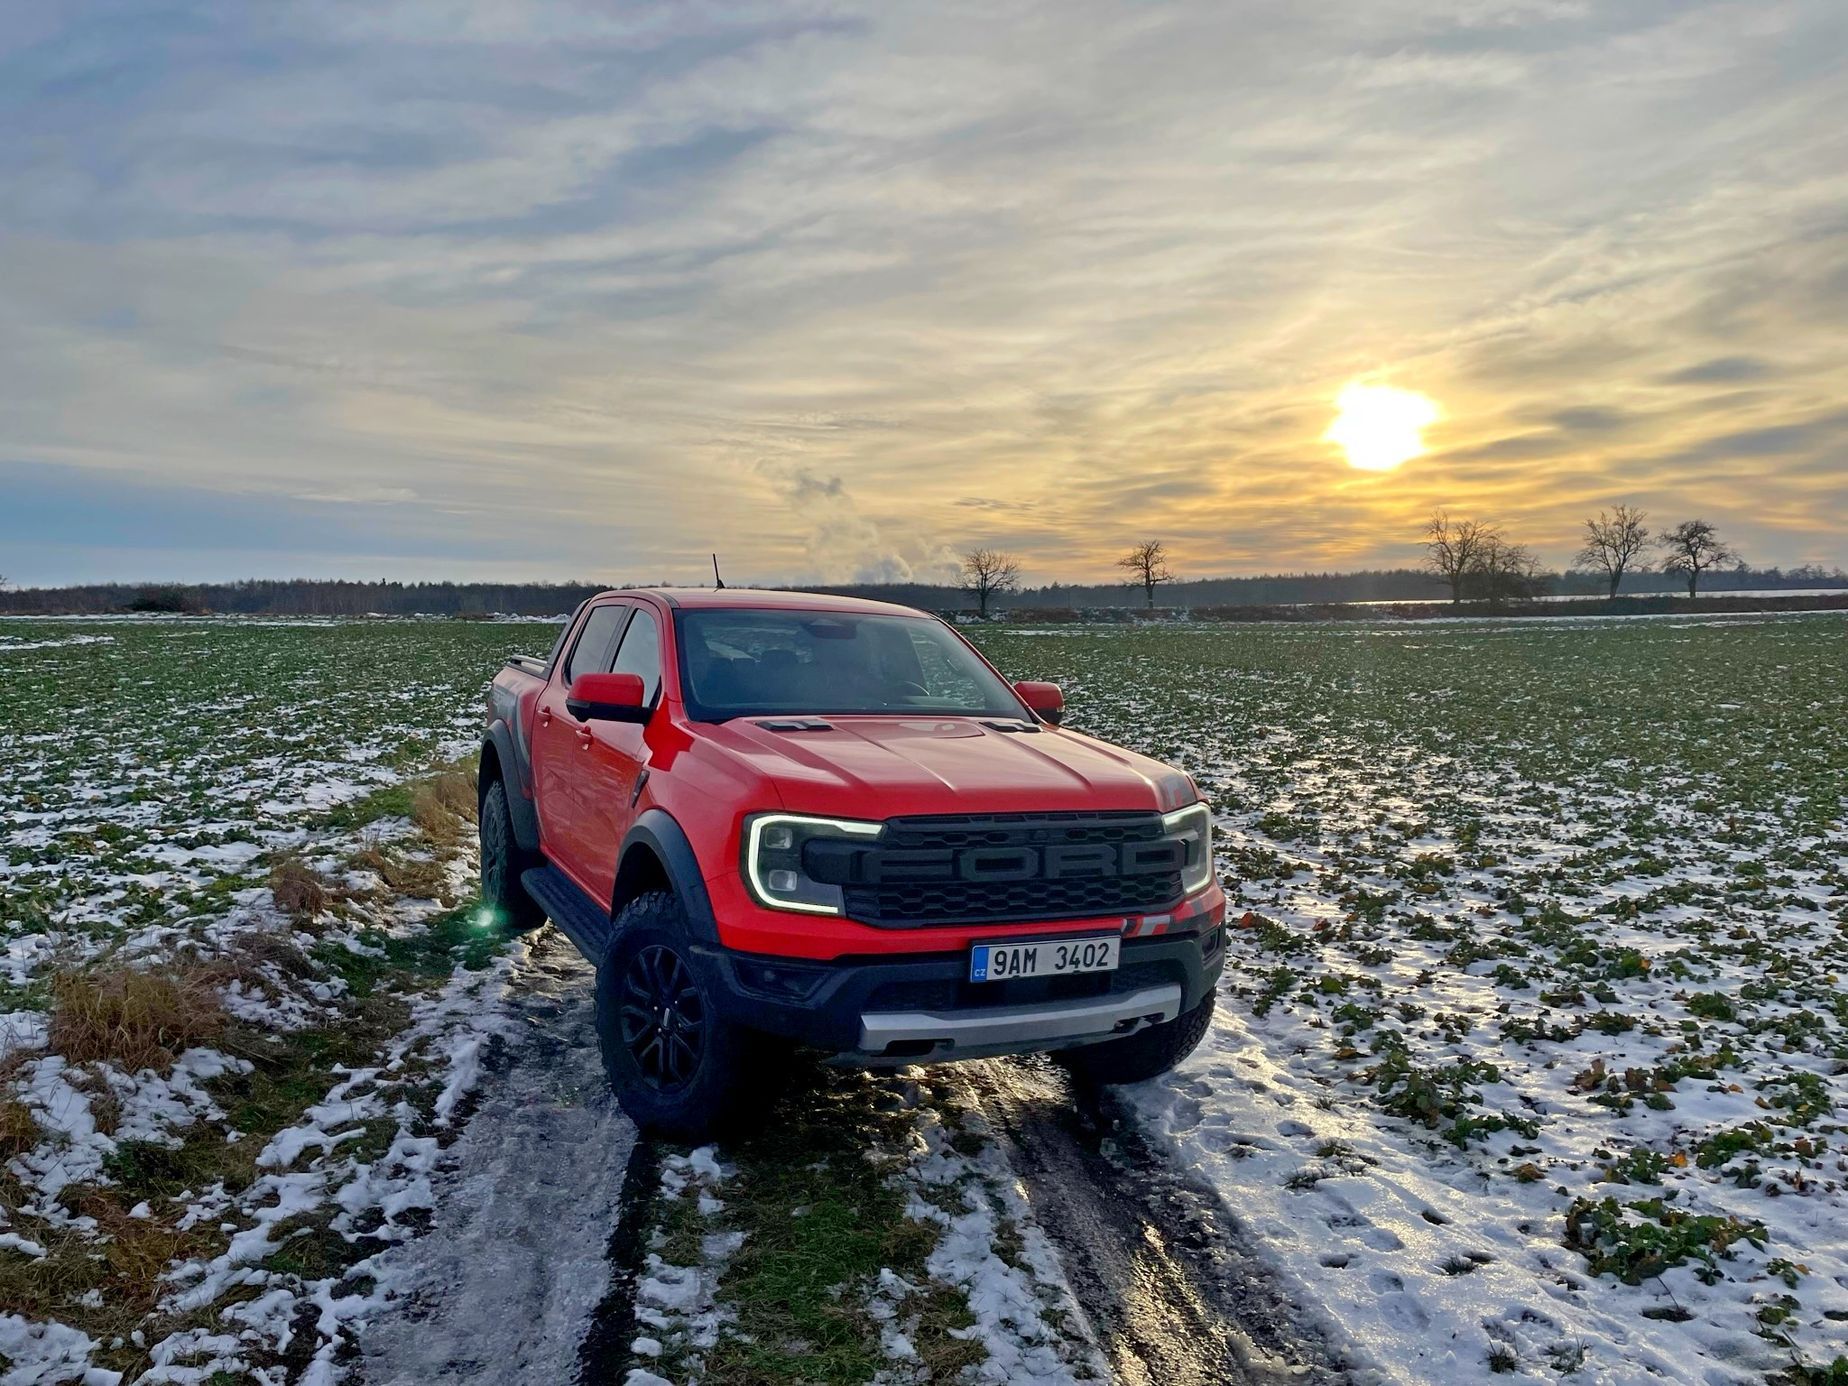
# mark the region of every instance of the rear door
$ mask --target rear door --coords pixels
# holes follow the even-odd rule
[[[581,885],[587,885],[580,843],[588,789],[584,772],[588,765],[589,737],[584,725],[571,716],[565,705],[571,680],[582,673],[606,671],[633,607],[613,601],[592,606],[569,638],[564,651],[539,698],[532,732],[531,753],[542,846],[546,856]]]
[[[589,741],[582,780],[586,796],[580,827],[584,872],[579,881],[601,902],[611,900],[620,847],[635,816],[640,777],[650,758],[646,725],[598,720],[584,725]],[[652,608],[638,606],[622,634],[610,671],[638,675],[643,682],[645,703],[658,708],[661,693],[663,651],[660,625]]]

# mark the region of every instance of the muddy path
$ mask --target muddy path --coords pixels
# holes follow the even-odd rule
[[[605,1084],[596,1045],[590,969],[563,936],[548,928],[526,942],[508,1002],[514,1032],[490,1051],[478,1105],[434,1178],[437,1208],[430,1234],[404,1247],[388,1271],[405,1298],[364,1333],[354,1378],[371,1386],[447,1381],[551,1381],[596,1386],[626,1377],[636,1332],[635,1293],[658,1187],[658,1153],[616,1109]],[[1221,1383],[1346,1382],[1341,1356],[1301,1323],[1301,1312],[1249,1248],[1220,1200],[1145,1142],[1105,1097],[1077,1092],[1062,1069],[1045,1059],[1005,1059],[950,1065],[932,1072],[937,1099],[980,1114],[1022,1185],[1117,1381],[1127,1386],[1217,1386]]]
[[[595,1042],[590,968],[563,935],[549,928],[533,935],[518,967],[509,1005],[515,1033],[490,1049],[479,1105],[435,1176],[436,1218],[429,1234],[407,1245],[390,1271],[408,1290],[408,1299],[366,1331],[355,1377],[371,1386],[410,1386],[430,1382],[571,1382],[577,1374],[580,1347],[609,1284],[608,1246],[622,1206],[621,1192],[636,1133],[608,1095]]]
[[[1059,1252],[1067,1276],[1111,1364],[1114,1379],[1126,1386],[1215,1386],[1219,1383],[1346,1382],[1349,1376],[1340,1354],[1302,1323],[1289,1294],[1245,1244],[1218,1197],[1171,1165],[1114,1112],[1108,1097],[1076,1091],[1064,1071],[1046,1059],[1011,1059],[956,1065],[949,1071],[952,1093],[985,1115],[1012,1168],[1025,1184],[1036,1218]]]

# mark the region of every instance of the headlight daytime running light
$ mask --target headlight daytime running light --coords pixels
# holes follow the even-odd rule
[[[811,880],[803,870],[802,855],[805,844],[816,839],[876,839],[884,829],[881,823],[770,812],[752,815],[745,822],[742,871],[751,894],[764,907],[793,912],[835,916],[843,914],[843,898],[840,886]]]
[[[1202,801],[1164,815],[1162,821],[1165,834],[1187,843],[1186,857],[1182,870],[1182,885],[1185,894],[1192,895],[1204,889],[1213,881],[1215,874],[1213,843],[1213,817],[1210,805]]]

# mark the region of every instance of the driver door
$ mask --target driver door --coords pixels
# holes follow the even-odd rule
[[[584,673],[606,671],[633,607],[610,601],[590,608],[537,701],[531,740],[531,754],[543,854],[581,886],[588,887],[581,843],[584,837],[583,820],[588,809],[590,789],[585,772],[589,762],[589,732],[572,716],[565,705],[571,680]]]
[[[589,742],[581,779],[587,794],[582,821],[582,849],[586,866],[580,882],[602,903],[611,901],[621,845],[636,814],[639,780],[649,760],[648,724],[596,721],[587,724]],[[610,671],[637,675],[643,682],[645,706],[657,707],[662,681],[661,630],[652,609],[638,606],[621,636]]]

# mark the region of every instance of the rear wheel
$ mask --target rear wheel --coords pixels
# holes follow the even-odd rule
[[[482,898],[501,923],[515,932],[528,932],[545,922],[545,913],[520,884],[520,872],[536,864],[519,846],[514,833],[504,782],[496,778],[481,802],[478,825],[480,846],[480,883]]]
[[[1149,1079],[1171,1070],[1195,1050],[1209,1027],[1214,1010],[1214,996],[1210,991],[1195,1008],[1166,1023],[1155,1025],[1127,1037],[1059,1051],[1053,1055],[1079,1082],[1094,1085],[1125,1084]]]
[[[759,1111],[768,1085],[753,1081],[753,1067],[747,1054],[753,1034],[721,1017],[691,957],[682,906],[672,894],[657,892],[635,898],[617,916],[612,940],[597,974],[596,1021],[606,1075],[622,1109],[648,1133],[696,1144],[737,1126]]]

